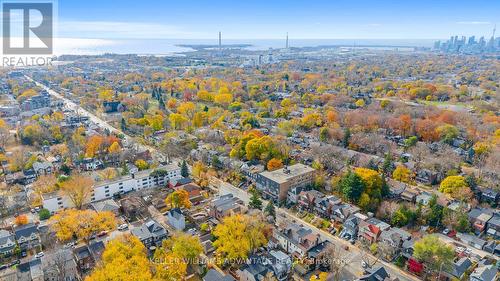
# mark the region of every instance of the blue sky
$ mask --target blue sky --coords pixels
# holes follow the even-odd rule
[[[193,39],[207,39],[216,37],[218,31],[222,31],[224,38],[233,39],[266,39],[283,38],[285,33],[289,32],[290,38],[303,39],[433,39],[448,38],[453,34],[469,36],[473,35],[490,37],[494,23],[500,23],[500,1],[496,0],[448,0],[392,1],[378,0],[348,1],[256,0],[211,1],[195,0],[158,1],[142,0],[131,1],[89,0],[84,1],[58,0],[58,37],[116,39],[120,38],[137,39],[144,38]]]

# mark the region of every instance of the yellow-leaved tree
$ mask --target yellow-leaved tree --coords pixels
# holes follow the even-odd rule
[[[87,176],[77,174],[72,176],[67,180],[61,183],[60,184],[60,188],[61,192],[69,198],[76,208],[81,209],[83,205],[87,202],[93,190],[93,186],[94,182],[93,179]]]
[[[141,281],[145,281],[154,280],[149,260],[147,256],[146,249],[139,239],[137,237],[130,235],[123,235],[109,242],[102,256],[102,262],[84,281],[103,281],[118,280]]]
[[[166,199],[165,198],[165,203],[171,208],[178,208],[182,207],[190,209],[189,208],[191,207],[191,203],[189,199],[189,194],[186,190],[180,189],[179,189],[168,195]]]
[[[216,241],[213,244],[216,249],[216,253],[223,258],[231,260],[246,259],[253,250],[267,243],[267,239],[266,234],[268,226],[264,223],[262,219],[254,218],[246,215],[237,214],[225,217],[219,225],[217,225],[212,234],[216,237]]]
[[[414,175],[409,169],[402,165],[398,165],[395,170],[394,170],[392,175],[394,179],[409,184],[413,182],[413,177]]]
[[[87,210],[67,209],[57,213],[50,218],[49,222],[51,230],[55,232],[57,238],[61,241],[66,241],[72,239],[75,235],[78,239],[82,239],[86,242],[90,241],[90,237],[102,231],[108,231],[116,228],[116,219],[114,214],[108,211],[98,212],[91,210]]]

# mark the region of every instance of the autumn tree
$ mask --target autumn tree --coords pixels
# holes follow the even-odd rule
[[[189,194],[186,190],[180,189],[179,189],[168,195],[166,199],[165,198],[165,203],[172,208],[185,208],[189,209],[191,207],[191,203],[189,199]]]
[[[392,175],[395,180],[410,184],[413,180],[413,174],[409,169],[402,165],[398,165],[395,170],[394,170]]]
[[[154,280],[149,260],[147,254],[146,249],[142,243],[137,237],[130,235],[123,235],[112,240],[107,244],[102,256],[102,261],[85,280],[88,281],[100,281],[119,280],[142,281]]]
[[[50,227],[55,233],[57,238],[61,241],[66,241],[76,237],[82,239],[86,242],[90,241],[90,237],[102,231],[108,231],[116,228],[116,219],[114,214],[108,211],[98,212],[91,210],[86,210],[69,209],[58,212],[49,219]]]
[[[73,204],[77,209],[81,209],[83,205],[88,201],[93,190],[94,181],[89,177],[79,174],[71,176],[68,180],[62,182],[60,185],[60,189],[63,194],[68,197]]]
[[[326,272],[319,272],[321,273],[311,275],[310,279],[308,280],[313,281],[327,281],[328,275],[328,273]]]
[[[447,244],[443,242],[435,235],[428,235],[415,242],[414,247],[414,251],[413,256],[418,260],[425,263],[428,269],[436,271],[441,270],[449,270],[452,266],[453,261],[455,254],[453,248]]]
[[[359,199],[358,204],[362,208],[366,210],[375,210],[378,206],[383,196],[387,195],[389,193],[387,184],[385,182],[377,171],[366,168],[359,167],[355,169],[355,173],[361,178],[364,185],[364,189]]]
[[[283,163],[281,159],[280,159],[273,158],[269,160],[267,164],[267,168],[269,171],[273,171],[283,167]]]
[[[441,183],[439,189],[439,191],[447,194],[452,194],[457,192],[461,192],[463,188],[468,187],[464,177],[460,176],[447,176]]]
[[[212,234],[217,238],[213,243],[213,244],[216,249],[216,253],[222,257],[231,260],[242,259],[246,259],[253,250],[267,243],[267,238],[265,234],[266,225],[260,220],[246,215],[236,214],[234,215],[225,217],[220,224],[217,225]]]
[[[15,218],[15,224],[18,226],[27,224],[29,221],[28,222],[28,217],[26,215],[22,214],[16,217]]]
[[[94,157],[101,152],[101,151],[103,145],[104,139],[102,136],[96,135],[92,135],[87,141],[85,151],[85,157],[89,157],[90,158]]]
[[[187,263],[193,263],[198,256],[203,252],[203,247],[200,241],[199,237],[190,235],[186,233],[182,232],[176,232],[168,239],[163,241],[161,249],[167,252],[171,252],[181,257]]]
[[[142,159],[139,159],[134,162],[135,165],[140,171],[145,170],[149,168],[149,163]]]

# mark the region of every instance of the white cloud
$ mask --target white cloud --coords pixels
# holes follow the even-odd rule
[[[457,22],[457,24],[468,25],[487,25],[491,24],[491,22],[483,21],[461,21]]]
[[[117,39],[121,38],[128,39],[151,39],[174,38],[194,38],[199,34],[192,32],[188,32],[177,26],[153,23],[131,22],[97,21],[60,21],[58,25],[58,33],[62,36],[68,37],[91,38],[96,38]]]

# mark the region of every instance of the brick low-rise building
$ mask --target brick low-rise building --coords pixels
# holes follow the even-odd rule
[[[263,197],[277,201],[285,201],[287,198],[288,191],[293,188],[307,186],[312,184],[314,180],[315,170],[308,166],[299,163],[273,171],[265,171],[258,174],[256,178],[256,186],[258,190],[262,192]]]

